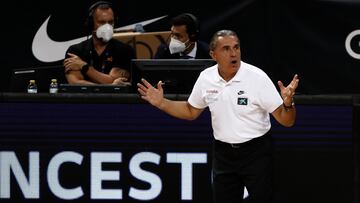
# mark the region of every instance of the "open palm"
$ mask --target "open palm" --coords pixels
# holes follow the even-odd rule
[[[280,89],[281,97],[283,98],[284,104],[285,104],[289,106],[291,105],[293,96],[295,95],[295,91],[298,86],[299,80],[298,76],[299,75],[295,74],[292,80],[289,85],[285,87],[283,83],[280,81],[278,81],[278,85]]]

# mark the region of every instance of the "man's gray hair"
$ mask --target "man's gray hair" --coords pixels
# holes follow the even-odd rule
[[[229,36],[233,36],[237,38],[238,42],[240,43],[239,39],[237,35],[234,31],[230,30],[221,30],[219,31],[218,31],[212,36],[211,41],[209,45],[210,50],[212,51],[216,48],[217,42],[219,37]]]

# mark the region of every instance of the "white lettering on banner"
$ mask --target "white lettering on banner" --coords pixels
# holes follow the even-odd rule
[[[192,164],[201,163],[207,163],[207,154],[201,153],[168,153],[167,156],[167,162],[170,163],[180,163],[181,165],[181,199],[184,200],[192,200],[192,184],[192,175],[193,173],[192,168]]]
[[[135,199],[142,200],[151,200],[155,198],[161,193],[162,187],[162,182],[159,176],[157,176],[157,175],[141,169],[140,164],[146,162],[150,162],[159,165],[160,161],[160,156],[157,154],[150,152],[140,152],[132,157],[129,164],[129,169],[131,174],[138,179],[147,182],[151,185],[150,189],[146,190],[142,190],[131,187],[129,191],[129,196]]]
[[[47,179],[49,187],[49,188],[52,192],[52,193],[61,199],[70,200],[76,199],[84,195],[82,188],[80,186],[73,189],[67,189],[61,186],[61,185],[59,181],[59,170],[61,165],[67,162],[72,162],[81,165],[83,158],[84,157],[80,154],[75,152],[71,152],[65,151],[67,152],[61,152],[55,155],[50,161],[48,165],[47,175]]]
[[[358,53],[354,52],[351,46],[351,42],[355,36],[360,35],[360,30],[355,30],[350,33],[349,34],[346,38],[345,42],[345,46],[346,50],[350,56],[356,59],[360,59],[360,53]],[[360,40],[359,41],[357,44],[360,48]],[[358,38],[360,39],[360,37]]]
[[[11,172],[12,172],[23,194],[25,199],[40,199],[40,153],[37,151],[30,151],[28,158],[29,168],[27,177],[14,151],[0,151],[0,199],[11,199]],[[106,171],[102,170],[102,163],[122,163],[122,152],[90,152],[90,199],[112,199],[116,200],[123,199],[123,190],[118,188],[104,189],[102,185],[102,181],[120,181],[120,171]],[[161,176],[142,169],[140,164],[149,162],[160,166],[161,155],[151,152],[140,152],[132,156],[129,162],[129,170],[131,175],[139,180],[149,183],[150,187],[147,189],[139,189],[132,187],[129,188],[129,197],[138,200],[151,200],[157,198],[160,194],[162,190],[162,181]],[[46,177],[47,184],[51,192],[58,198],[66,200],[73,200],[85,196],[80,182],[75,188],[64,188],[61,184],[61,179],[60,168],[65,163],[75,163],[79,166],[83,164],[83,155],[77,152],[67,151],[63,151],[57,153],[49,160]],[[166,154],[166,163],[177,163],[181,165],[181,200],[192,200],[193,188],[193,164],[207,164],[207,153],[181,153],[173,152]]]
[[[106,152],[102,153],[94,152],[92,153],[91,154],[91,180],[91,199],[122,199],[122,190],[120,189],[103,189],[102,186],[102,181],[105,180],[120,180],[120,172],[118,171],[102,171],[102,164],[103,162],[112,163],[120,163],[122,159],[121,154],[122,153]]]
[[[6,199],[10,198],[10,171],[12,171],[14,175],[25,198],[30,199],[35,199],[40,197],[39,186],[40,180],[39,173],[40,168],[39,165],[39,152],[29,152],[29,178],[27,182],[26,176],[21,166],[19,161],[16,156],[15,152],[11,151],[0,151],[0,199],[4,198]]]

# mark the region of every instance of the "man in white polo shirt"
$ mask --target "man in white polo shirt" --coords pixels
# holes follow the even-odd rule
[[[282,82],[278,81],[280,94],[268,76],[261,69],[241,61],[240,42],[236,33],[230,30],[221,30],[214,34],[210,43],[210,54],[217,64],[204,70],[197,80],[188,101],[172,101],[163,97],[162,84],[160,80],[156,89],[143,78],[142,84],[138,84],[138,90],[142,98],[161,110],[175,117],[190,120],[196,119],[206,107],[210,108],[214,138],[213,151],[213,182],[214,198],[217,203],[238,203],[242,202],[244,185],[247,187],[250,203],[265,203],[272,202],[272,143],[269,131],[271,126],[269,113],[282,125],[288,127],[293,126],[296,116],[296,112],[293,99],[299,80],[296,74],[289,85],[285,87]]]

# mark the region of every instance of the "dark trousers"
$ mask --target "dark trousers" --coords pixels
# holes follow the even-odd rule
[[[272,141],[270,133],[269,133],[244,143],[233,145],[215,140],[213,144],[213,172],[212,170],[213,185],[214,199],[216,203],[241,203],[246,201],[243,200],[244,186],[245,186],[249,194],[248,200],[246,202],[257,203],[269,203],[273,202],[273,193],[272,176],[273,172],[272,159]]]

